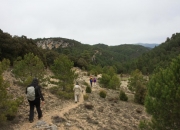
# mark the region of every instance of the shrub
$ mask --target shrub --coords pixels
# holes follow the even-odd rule
[[[88,100],[89,97],[88,94],[84,94],[86,95],[83,95],[83,97],[85,101]]]
[[[92,91],[90,86],[87,86],[86,89],[86,93],[91,93],[91,91]]]
[[[137,103],[142,104],[144,104],[145,96],[146,96],[146,92],[147,80],[145,79],[144,78],[140,70],[136,69],[138,70],[133,71],[131,74],[131,76],[129,80],[128,81],[128,86],[129,90],[130,90],[135,93],[134,97],[134,101]]]
[[[123,90],[122,91],[121,89],[120,94],[119,96],[120,100],[124,101],[128,101],[128,97],[127,96]]]
[[[107,92],[105,90],[101,90],[99,94],[101,96],[99,97],[106,98]]]
[[[144,105],[145,95],[146,97],[146,90],[147,92],[146,88],[147,87],[141,84],[139,84],[138,89],[137,89],[135,94],[134,97],[134,101],[137,103]]]
[[[140,130],[152,130],[150,126],[151,126],[151,122],[149,122],[145,120],[141,120],[138,126]]]
[[[106,74],[102,74],[102,78],[100,78],[99,82],[102,87],[107,88],[108,85],[110,81],[111,77],[110,76]]]
[[[109,87],[107,88],[114,89],[119,89],[121,83],[120,82],[119,78],[115,75],[113,75],[113,76],[109,82]]]

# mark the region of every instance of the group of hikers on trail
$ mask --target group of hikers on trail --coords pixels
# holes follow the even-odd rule
[[[33,79],[31,84],[27,86],[26,91],[26,93],[25,91],[29,104],[30,108],[29,115],[29,121],[31,124],[34,120],[34,108],[35,106],[37,111],[38,117],[38,119],[41,119],[43,117],[41,107],[41,102],[43,106],[44,102],[45,104],[44,99],[44,98],[41,91],[41,85],[40,87],[39,82],[37,78],[35,78]],[[79,102],[80,95],[83,91],[81,87],[77,81],[76,84],[75,84],[73,89],[74,93],[74,95],[75,103]],[[96,78],[91,76],[90,79],[90,84],[92,88],[92,84],[94,81],[94,85],[96,85]]]
[[[75,103],[79,102],[79,100],[81,92],[83,92],[81,87],[77,81],[76,84],[73,89],[74,93]],[[92,85],[93,81],[95,86],[96,84],[96,78],[94,77],[93,79],[91,75],[90,80],[90,84],[92,88]]]
[[[92,88],[93,81],[95,86],[96,86],[96,78],[94,76],[94,79],[91,75],[90,80],[90,84]]]

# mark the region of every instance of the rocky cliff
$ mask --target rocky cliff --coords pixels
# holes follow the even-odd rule
[[[70,47],[74,46],[74,43],[70,43],[65,41],[61,39],[57,40],[51,39],[41,39],[43,40],[39,40],[36,42],[37,46],[42,48],[43,49],[51,49],[49,50],[61,47],[62,48]]]

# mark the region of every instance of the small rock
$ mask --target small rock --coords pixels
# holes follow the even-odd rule
[[[137,107],[136,112],[141,114],[142,113],[142,109],[138,108]]]

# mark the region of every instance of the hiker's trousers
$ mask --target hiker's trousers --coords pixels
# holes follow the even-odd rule
[[[29,117],[29,121],[33,121],[34,117],[34,106],[35,106],[38,114],[38,118],[41,118],[42,116],[42,112],[40,106],[40,98],[37,98],[33,101],[31,101],[27,100],[29,101],[30,109]]]
[[[75,102],[79,102],[79,94],[75,94],[74,97],[75,95]]]

